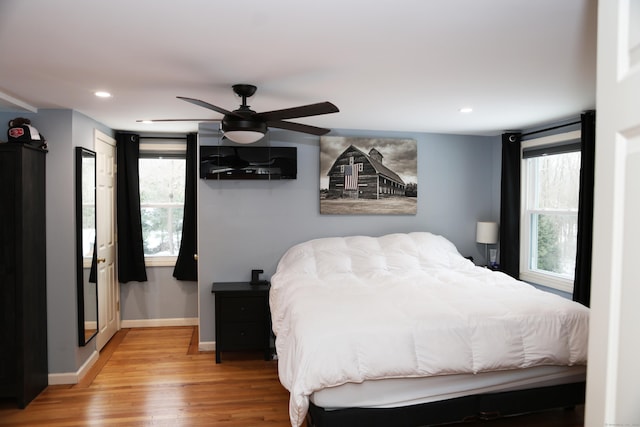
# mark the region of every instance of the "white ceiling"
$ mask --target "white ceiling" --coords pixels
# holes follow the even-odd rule
[[[232,83],[257,84],[258,92],[247,102],[258,112],[330,100],[341,109],[339,113],[292,121],[330,128],[496,135],[505,130],[523,129],[571,117],[595,105],[596,45],[596,0],[241,0],[227,1],[205,0],[0,0],[0,91],[0,108],[24,111],[25,107],[74,109],[114,129],[147,132],[185,132],[197,130],[197,123],[139,124],[135,119],[188,118],[222,118],[218,113],[176,99],[177,95],[201,99],[232,111],[241,103],[231,90]],[[113,94],[111,99],[97,99],[92,92],[105,89]],[[473,106],[472,114],[460,114],[459,107]]]

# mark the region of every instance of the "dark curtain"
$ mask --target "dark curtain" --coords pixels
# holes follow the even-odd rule
[[[178,258],[172,275],[178,280],[193,281],[197,281],[197,262],[194,257],[197,251],[197,213],[196,209],[197,201],[197,193],[196,189],[197,179],[197,134],[187,134],[186,167],[185,192],[182,235]]]
[[[519,278],[520,238],[520,201],[521,133],[504,133],[502,137],[502,160],[501,183],[500,230],[500,265],[502,271],[515,278]]]
[[[94,240],[93,249],[92,261],[91,263],[89,277],[88,282],[91,283],[97,283],[97,250],[96,243]]]
[[[573,300],[589,307],[590,303],[591,273],[592,263],[592,242],[593,220],[594,194],[595,148],[595,111],[587,111],[581,115],[581,162],[578,218],[577,249],[574,285]]]
[[[118,242],[118,282],[125,283],[132,281],[147,281],[144,256],[140,203],[138,159],[139,159],[139,135],[128,133],[116,133],[117,147],[117,220]]]

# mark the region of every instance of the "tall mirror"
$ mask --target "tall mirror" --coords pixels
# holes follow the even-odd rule
[[[96,247],[96,155],[93,151],[80,147],[76,147],[75,169],[76,185],[76,232],[77,254],[77,291],[79,342],[80,346],[84,346],[97,334],[98,328],[97,312],[98,308],[97,300]]]

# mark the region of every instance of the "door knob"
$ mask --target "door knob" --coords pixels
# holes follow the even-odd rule
[[[106,258],[97,258],[97,263],[99,263],[106,262]]]

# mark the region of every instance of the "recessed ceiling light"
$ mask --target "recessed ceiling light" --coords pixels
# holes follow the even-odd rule
[[[95,94],[95,96],[103,98],[108,98],[112,96],[111,93],[104,91],[97,91],[93,94]]]
[[[470,113],[474,110],[470,107],[463,107],[459,109],[460,114],[461,113]]]

